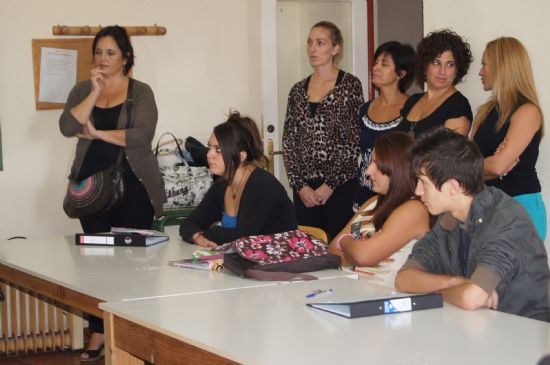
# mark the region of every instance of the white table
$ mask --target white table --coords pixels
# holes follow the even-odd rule
[[[274,285],[274,282],[263,282],[239,277],[231,273],[187,269],[168,266],[168,261],[188,258],[200,247],[183,242],[177,235],[172,235],[170,241],[147,247],[124,247],[80,246],[74,245],[74,236],[43,239],[0,241],[0,278],[46,296],[57,301],[101,317],[102,313],[97,306],[102,301],[118,301],[233,289],[235,288]],[[327,278],[354,275],[349,272],[338,270],[327,270],[311,273],[320,278]]]
[[[113,364],[136,363],[136,357],[159,364],[229,364],[238,363],[264,365],[277,364],[407,364],[412,365],[451,364],[535,364],[545,354],[550,353],[550,324],[543,322],[489,310],[465,311],[446,303],[443,308],[354,319],[348,319],[307,307],[305,303],[312,301],[337,301],[358,300],[391,292],[389,288],[376,286],[365,280],[351,280],[344,277],[326,280],[224,291],[123,302],[101,304],[109,330]],[[311,300],[304,297],[313,290],[331,288],[335,291]],[[129,330],[140,335],[138,339],[126,337]]]

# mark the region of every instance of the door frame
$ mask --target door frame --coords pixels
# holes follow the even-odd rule
[[[275,151],[281,151],[282,132],[278,115],[279,108],[278,97],[277,37],[277,4],[278,0],[261,0],[260,10],[261,20],[261,70],[262,114],[261,121],[265,150],[267,154],[268,141],[272,140]],[[368,33],[372,33],[370,29],[375,29],[366,6],[374,0],[332,0],[332,2],[344,2],[351,3],[352,21],[352,39],[351,43],[352,51],[352,73],[361,80],[365,97],[369,97],[370,81],[369,74],[370,66]],[[283,166],[280,158],[274,158],[274,175],[280,180]],[[318,0],[294,0],[298,2],[318,2]],[[274,125],[273,130],[267,128]]]

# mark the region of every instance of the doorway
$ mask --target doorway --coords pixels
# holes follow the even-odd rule
[[[416,46],[423,37],[423,0],[374,0],[374,20],[375,38],[376,42],[373,48],[376,49],[377,46],[386,42],[395,40],[404,43],[409,43],[416,51]],[[408,91],[409,95],[424,91],[414,82]]]
[[[307,35],[312,25],[321,20],[329,20],[336,24],[342,32],[344,40],[344,53],[338,67],[352,73],[360,79],[363,86],[365,100],[369,99],[369,85],[370,63],[368,49],[373,50],[380,44],[388,40],[397,40],[411,44],[414,48],[423,35],[422,0],[262,0],[261,6],[262,52],[262,115],[264,142],[268,151],[267,142],[271,139],[274,151],[281,151],[281,143],[289,91],[294,84],[311,74],[311,70],[305,49]],[[275,155],[273,159],[274,174],[288,190],[288,183],[281,155]],[[368,39],[368,28],[375,34]],[[372,21],[369,25],[369,16]]]
[[[361,80],[365,93],[368,86],[368,77],[366,17],[366,0],[262,0],[261,12],[262,22],[262,113],[264,140],[267,152],[267,141],[272,140],[274,150],[280,151],[288,93],[294,84],[311,74],[311,70],[305,49],[307,36],[312,25],[322,20],[329,20],[336,24],[342,32],[344,40],[344,53],[338,67],[357,76]],[[288,183],[282,158],[274,155],[274,174],[288,189]]]

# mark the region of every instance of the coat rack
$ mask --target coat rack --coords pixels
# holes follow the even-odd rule
[[[56,25],[52,27],[52,34],[58,36],[93,36],[97,33],[104,28],[100,25],[96,26],[76,26]],[[153,26],[124,26],[130,36],[158,36],[165,35],[167,31],[165,26],[157,26],[156,24]]]

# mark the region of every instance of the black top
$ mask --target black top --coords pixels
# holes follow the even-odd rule
[[[249,177],[242,192],[237,219],[236,228],[226,228],[213,224],[220,221],[224,210],[224,197],[227,187],[219,178],[214,182],[202,201],[192,214],[180,224],[180,235],[186,242],[192,242],[192,237],[196,232],[203,231],[206,238],[219,244],[229,242],[235,239],[252,235],[277,233],[297,229],[297,222],[294,207],[283,187],[275,177],[268,172],[260,168],[255,168]]]
[[[541,192],[541,186],[537,174],[535,166],[538,158],[540,140],[541,142],[542,132],[540,128],[533,137],[527,147],[520,156],[518,164],[510,171],[505,175],[485,182],[487,185],[496,187],[502,190],[506,193],[511,196]],[[510,125],[510,119],[506,121],[498,133],[495,126],[499,115],[497,109],[493,108],[479,127],[474,137],[474,141],[479,147],[484,158],[492,156],[505,137]],[[520,103],[513,111],[517,110],[523,103]]]
[[[398,117],[390,121],[378,122],[371,119],[368,114],[371,101],[369,101],[359,108],[358,119],[358,123],[360,131],[360,147],[361,151],[358,174],[358,187],[355,193],[353,205],[354,211],[357,211],[363,203],[376,194],[372,189],[372,182],[366,174],[366,171],[371,161],[375,140],[381,135],[394,129],[400,124],[402,117]]]
[[[96,139],[91,142],[89,149],[86,154],[81,168],[78,175],[78,180],[82,180],[115,164],[121,147]],[[105,108],[93,107],[92,114],[96,130],[116,130],[120,112],[124,104],[120,104],[110,108]],[[126,158],[122,160],[126,163]]]
[[[318,102],[312,102],[308,101],[311,117],[314,117],[318,108],[320,103]],[[345,72],[341,70],[339,70],[335,84],[336,86],[340,83],[343,78],[345,74]],[[309,83],[311,79],[311,75],[306,78],[305,83],[305,88],[307,92],[309,84]]]
[[[413,107],[425,93],[421,93],[413,94],[405,103],[401,111],[401,115],[403,118],[397,130],[405,132],[413,132],[415,137],[416,137],[435,127],[443,126],[446,121],[454,118],[465,117],[471,122],[473,118],[471,107],[466,97],[458,91],[457,91],[450,96],[433,112],[428,116],[418,121],[411,123],[407,118],[407,116]]]

